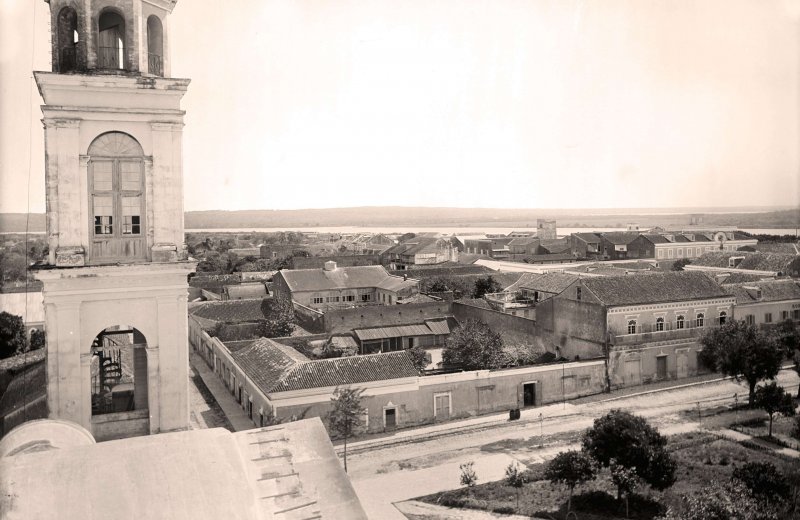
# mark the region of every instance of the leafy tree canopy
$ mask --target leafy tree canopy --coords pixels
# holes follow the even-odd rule
[[[259,332],[261,336],[268,338],[282,337],[290,335],[294,329],[295,317],[292,302],[286,298],[263,298],[261,305],[261,309],[264,319],[259,325]]]
[[[754,404],[768,413],[769,417],[769,436],[772,437],[772,428],[774,415],[777,413],[787,416],[795,416],[795,405],[793,399],[783,388],[774,382],[758,387],[755,393]]]
[[[660,520],[778,520],[779,517],[776,510],[757,500],[749,489],[737,478],[727,483],[721,483],[713,481],[695,494],[684,498],[680,507],[671,509]]]
[[[499,368],[504,365],[505,359],[502,340],[499,334],[495,332],[486,324],[477,320],[467,319],[449,335],[442,353],[444,365],[459,366],[466,370],[474,370]]]
[[[13,315],[4,311],[0,313],[0,359],[4,359],[25,351],[27,346],[26,333],[23,320],[20,316]]]
[[[613,410],[604,416],[595,420],[593,426],[585,433],[582,443],[583,449],[600,465],[609,467],[613,460],[616,465],[635,470],[639,478],[654,488],[661,490],[671,486],[676,480],[675,473],[676,465],[666,449],[666,438],[642,418],[621,410]]]
[[[424,370],[431,362],[431,357],[429,353],[424,349],[418,346],[407,349],[408,354],[411,359],[412,363],[417,370],[420,371]]]
[[[472,297],[475,298],[482,298],[485,294],[498,292],[502,289],[500,285],[492,276],[488,276],[484,278],[480,278],[475,282]]]
[[[779,502],[790,497],[791,487],[785,476],[780,473],[774,465],[768,462],[749,462],[741,466],[735,468],[731,478],[741,481],[752,493],[755,498],[772,502]]]
[[[719,327],[712,329],[700,339],[704,348],[699,354],[699,360],[708,367],[737,380],[745,380],[749,386],[749,403],[753,405],[756,385],[761,380],[774,378],[778,373],[782,359],[782,353],[774,336],[742,321],[731,320]]]

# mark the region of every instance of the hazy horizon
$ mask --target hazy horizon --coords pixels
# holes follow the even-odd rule
[[[169,20],[173,76],[192,79],[184,101],[184,195],[186,211],[266,209],[294,210],[375,206],[482,208],[660,208],[797,206],[800,202],[800,3],[793,0],[710,0],[699,3],[661,3],[632,0],[516,1],[439,2],[368,0],[243,0],[228,4],[210,0],[180,0]],[[0,212],[44,211],[43,142],[39,96],[30,70],[49,70],[49,4],[21,0],[0,3]],[[213,19],[213,39],[203,29]]]

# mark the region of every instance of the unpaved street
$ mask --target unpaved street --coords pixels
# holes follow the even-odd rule
[[[525,464],[543,461],[578,441],[579,432],[589,427],[595,419],[613,408],[622,408],[648,418],[662,433],[671,434],[693,430],[699,426],[697,412],[700,402],[700,412],[734,402],[734,394],[738,394],[740,401],[746,400],[747,388],[730,380],[636,396],[578,405],[556,404],[535,409],[536,413],[542,413],[543,420],[530,420],[452,434],[427,441],[419,441],[374,448],[348,455],[348,465],[350,477],[370,517],[378,519],[405,518],[392,504],[418,496],[458,487],[459,464],[473,460],[480,483],[502,478],[506,465],[515,460]],[[791,392],[797,392],[798,377],[794,371],[783,370],[778,381]],[[706,423],[714,420],[707,417]]]

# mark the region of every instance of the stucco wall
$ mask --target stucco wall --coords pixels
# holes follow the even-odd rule
[[[460,323],[470,318],[484,322],[494,331],[500,334],[505,345],[528,345],[543,346],[542,339],[538,330],[536,321],[523,317],[510,315],[502,312],[470,305],[458,302],[453,302],[453,314]]]
[[[602,345],[605,339],[605,310],[603,306],[591,302],[579,301],[557,296],[539,303],[537,307],[537,322],[541,330],[541,336],[548,350],[555,353],[557,346],[559,354],[568,359],[586,359],[603,356],[603,349]]]
[[[560,364],[494,371],[479,371],[421,377],[416,384],[403,383],[375,388],[366,388],[361,404],[368,410],[368,432],[384,432],[384,409],[395,408],[398,428],[435,423],[434,405],[435,395],[449,395],[450,411],[449,419],[461,418],[496,412],[502,412],[523,406],[523,383],[536,383],[536,406],[603,392],[604,386],[604,361],[589,362]],[[320,393],[308,398],[303,404],[284,404],[280,395],[272,395],[277,417],[289,417],[306,413],[306,417],[318,416],[324,418],[330,408],[330,389],[321,389]]]

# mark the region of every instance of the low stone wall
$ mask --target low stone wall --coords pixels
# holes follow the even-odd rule
[[[478,320],[487,324],[491,329],[500,334],[505,344],[511,346],[527,345],[534,346],[543,351],[546,349],[540,336],[536,321],[519,316],[515,316],[491,309],[479,307],[456,301],[453,305],[453,315],[461,324],[468,319]]]

